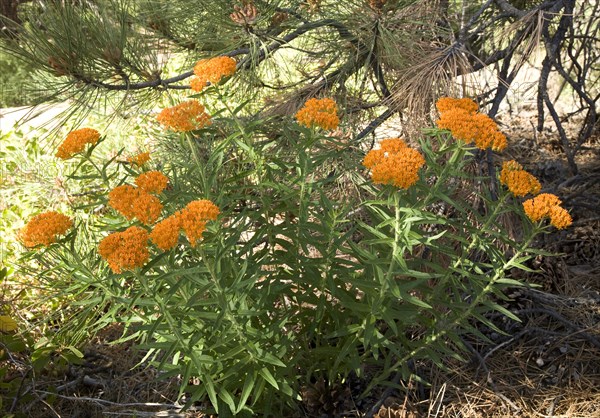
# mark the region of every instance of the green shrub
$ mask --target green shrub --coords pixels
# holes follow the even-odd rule
[[[309,384],[322,379],[332,386],[354,373],[363,376],[366,365],[375,364],[365,394],[378,384],[387,385],[391,374],[401,370],[404,379],[411,377],[410,362],[425,358],[441,365],[444,356],[460,357],[465,334],[482,337],[478,322],[499,331],[484,315],[491,310],[518,319],[496,301],[506,299],[504,288],[522,285],[507,274],[512,269],[526,269],[524,264],[536,251],[530,247],[533,237],[549,228],[528,220],[519,201],[507,189],[494,196],[488,186],[497,180],[471,174],[471,167],[482,157],[480,152],[441,129],[425,130],[417,145],[425,164],[416,177],[401,188],[390,185],[378,186],[366,177],[357,145],[315,127],[306,127],[287,118],[243,119],[244,104],[233,109],[217,87],[202,92],[204,97],[218,92],[211,125],[187,132],[163,135],[156,153],[163,156],[161,171],[169,178],[170,186],[158,194],[164,218],[174,216],[175,232],[192,215],[185,206],[194,201],[213,202],[221,210],[217,220],[196,219],[194,228],[205,229],[203,239],[195,245],[178,232],[173,249],[162,251],[147,239],[155,221],[140,223],[140,204],[119,206],[110,190],[130,183],[151,166],[130,164],[121,152],[108,161],[95,156],[104,139],[79,154],[70,181],[84,180],[95,189],[80,200],[74,228],[56,244],[28,252],[23,262],[52,293],[69,297],[63,308],[62,336],[74,340],[114,322],[121,322],[147,353],[146,360],[161,369],[164,377],[179,376],[187,404],[209,399],[215,410],[289,417]],[[413,164],[398,160],[379,174],[405,179]],[[514,217],[521,224],[522,234],[513,238],[502,224],[505,217]],[[372,154],[374,160],[390,157],[383,152]],[[108,235],[116,232],[137,231],[134,235]]]

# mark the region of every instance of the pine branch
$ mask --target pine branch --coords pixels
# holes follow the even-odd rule
[[[238,67],[246,69],[249,68],[252,63],[258,63],[264,60],[267,56],[275,51],[284,45],[288,44],[295,39],[306,33],[316,29],[328,26],[334,28],[342,39],[352,42],[358,49],[361,45],[356,38],[343,24],[333,19],[322,19],[324,20],[306,23],[296,29],[296,30],[273,42],[265,48],[261,49],[257,57],[252,59],[248,58],[241,63]]]
[[[393,115],[395,112],[395,110],[389,108],[376,118],[369,123],[366,128],[364,128],[354,139],[354,143],[359,141],[368,135],[374,132],[376,128],[377,128]]]
[[[280,39],[273,42],[265,48],[261,49],[257,57],[253,59],[248,57],[238,64],[238,68],[246,69],[251,65],[264,60],[268,55],[306,33],[316,29],[328,26],[335,28],[341,38],[355,43],[358,48],[362,46],[344,25],[332,19],[325,19],[320,21],[312,22],[303,25]],[[71,74],[72,77],[81,82],[94,87],[112,91],[132,91],[152,88],[169,89],[188,89],[188,86],[173,85],[192,76],[194,71],[188,71],[170,78],[163,79],[158,76],[153,80],[136,83],[111,84],[96,80],[90,78],[80,74]],[[244,47],[222,55],[233,57],[241,55],[248,55],[251,51],[249,47]]]

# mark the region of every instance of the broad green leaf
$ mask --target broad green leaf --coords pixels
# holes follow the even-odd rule
[[[80,358],[80,359],[84,357],[84,355],[81,351],[76,348],[72,346],[68,346],[67,349],[71,352],[77,357]]]
[[[265,352],[261,358],[261,360],[267,363],[272,364],[279,367],[286,367],[285,363],[284,363],[279,359],[270,353],[266,352]]]
[[[420,307],[428,309],[433,309],[433,307],[427,303],[417,298],[412,296],[409,294],[404,294],[401,296],[403,300],[407,301],[407,302]]]
[[[10,332],[14,331],[18,328],[18,324],[12,317],[4,315],[3,315],[1,316],[0,317],[0,332]]]
[[[506,278],[501,278],[496,281],[496,283],[501,284],[505,284],[513,286],[521,287],[526,286],[526,284],[514,279]]]
[[[231,394],[227,389],[223,388],[219,391],[219,398],[223,400],[229,407],[231,412],[235,412],[236,410],[235,402]]]
[[[256,380],[256,372],[254,371],[246,375],[244,383],[237,408],[235,410],[235,414],[239,413],[245,406],[248,399],[255,384]]]
[[[212,379],[209,375],[205,375],[204,377],[203,375],[202,383],[204,386],[211,402],[217,413],[219,412],[217,394],[215,390],[215,387]]]
[[[259,370],[259,374],[272,386],[276,389],[278,390],[279,389],[279,385],[278,384],[269,370],[265,367],[264,367]]]
[[[506,316],[507,317],[517,322],[522,322],[521,319],[512,312],[500,305],[492,302],[490,302],[485,304],[494,310],[499,312]]]

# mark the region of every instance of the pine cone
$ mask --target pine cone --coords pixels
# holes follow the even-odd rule
[[[307,0],[300,6],[302,7],[306,7],[310,13],[313,13],[319,10],[321,6],[321,0]]]
[[[122,56],[122,50],[117,46],[106,46],[102,51],[102,56],[105,60],[111,64],[116,65],[118,65],[121,60]]]
[[[234,6],[234,12],[230,14],[230,17],[233,22],[240,25],[249,26],[253,25],[257,21],[258,15],[258,11],[252,2],[250,2],[242,6]]]
[[[329,384],[323,379],[321,379],[314,384],[302,390],[302,394],[303,402],[310,417],[330,417],[341,416],[345,410],[350,408],[350,402],[351,393],[348,386],[340,384]]]
[[[368,0],[369,5],[373,10],[377,11],[381,11],[381,10],[387,1],[388,0]]]
[[[277,26],[285,21],[289,18],[288,14],[284,12],[277,12],[272,16],[271,21],[271,27],[273,27]]]

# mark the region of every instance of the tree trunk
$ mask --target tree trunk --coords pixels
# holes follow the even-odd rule
[[[31,0],[0,0],[0,30],[2,35],[10,37],[14,36],[14,32],[17,30],[18,26],[21,22],[18,16],[18,8],[20,4]]]

